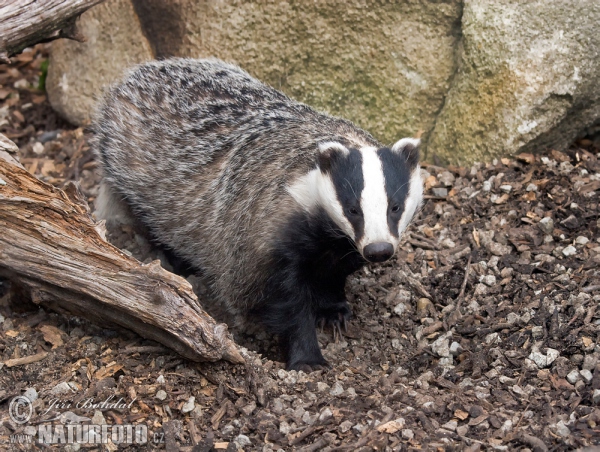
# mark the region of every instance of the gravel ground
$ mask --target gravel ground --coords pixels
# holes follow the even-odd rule
[[[466,168],[425,166],[426,202],[395,258],[387,264],[370,266],[348,278],[347,296],[355,315],[345,336],[336,342],[328,329],[318,335],[331,369],[308,374],[284,370],[275,340],[262,332],[231,329],[247,360],[245,367],[223,363],[198,364],[189,362],[157,344],[120,329],[38,309],[10,290],[10,280],[0,284],[0,443],[13,450],[49,447],[36,445],[38,425],[52,423],[136,424],[148,426],[148,445],[52,445],[58,450],[138,450],[165,449],[170,451],[249,450],[352,450],[567,450],[600,445],[600,312],[596,312],[600,297],[600,136],[578,140],[566,153],[527,154]],[[89,151],[89,132],[65,124],[52,111],[43,91],[37,89],[47,51],[43,45],[0,67],[0,131],[20,145],[22,164],[39,178],[60,187],[65,181],[76,180],[92,205],[99,181],[97,165]],[[135,229],[110,230],[109,240],[146,262],[159,255]],[[18,425],[8,415],[9,400],[23,394],[34,400],[32,420]],[[203,301],[211,298],[198,276],[189,277]],[[41,357],[31,364],[15,365],[10,360],[32,355]],[[92,404],[121,398],[128,406],[105,407]],[[215,306],[206,307],[220,321],[227,320]]]

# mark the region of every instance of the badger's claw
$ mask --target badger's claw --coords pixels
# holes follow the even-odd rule
[[[328,325],[332,326],[333,338],[337,344],[344,335],[342,331],[347,332],[347,321],[351,318],[352,314],[347,302],[345,300],[344,302],[335,304],[322,309],[318,312],[317,323],[322,333],[323,329],[323,325]]]

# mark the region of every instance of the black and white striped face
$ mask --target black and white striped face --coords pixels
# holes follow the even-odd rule
[[[358,251],[370,262],[383,262],[392,257],[396,250],[402,233],[406,228],[422,201],[423,187],[418,160],[419,139],[404,138],[390,148],[365,147],[358,149],[348,148],[337,142],[322,143],[319,147],[318,167],[294,183],[289,190],[298,203],[308,210],[318,206],[322,206],[343,232],[354,240]]]

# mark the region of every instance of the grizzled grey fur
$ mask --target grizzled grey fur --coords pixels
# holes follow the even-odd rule
[[[264,299],[267,284],[277,264],[274,257],[293,216],[301,217],[304,210],[290,195],[288,186],[315,168],[319,143],[335,142],[349,148],[382,147],[371,135],[345,120],[321,114],[253,78],[238,67],[216,60],[174,59],[147,63],[134,69],[123,81],[106,95],[95,124],[96,141],[95,148],[104,172],[104,194],[111,194],[119,198],[99,200],[103,216],[110,216],[111,203],[124,200],[133,213],[148,228],[150,235],[208,278],[215,297],[233,313],[244,314],[253,310]],[[313,360],[303,355],[319,353],[312,351],[288,357],[288,367],[295,368],[323,363],[322,357]],[[356,261],[346,273],[353,271],[365,262],[356,252]],[[289,311],[291,316],[305,308],[293,306]],[[286,334],[283,328],[272,328],[278,334]]]

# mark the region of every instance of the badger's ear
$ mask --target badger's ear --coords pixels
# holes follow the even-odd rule
[[[420,139],[414,138],[402,138],[393,145],[391,149],[395,153],[404,155],[409,166],[413,167],[417,165],[419,161],[420,154],[419,150],[420,146]]]
[[[326,142],[319,144],[318,151],[317,162],[320,169],[324,174],[330,171],[334,162],[338,157],[347,155],[349,154],[349,150],[339,142],[332,141],[330,142]]]

